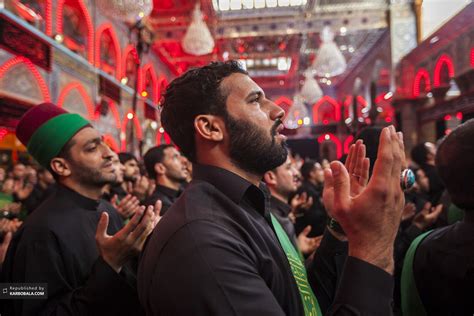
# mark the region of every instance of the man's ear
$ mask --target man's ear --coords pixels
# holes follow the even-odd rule
[[[71,170],[70,166],[67,161],[63,158],[58,157],[54,157],[50,162],[50,166],[53,172],[62,177],[67,177],[71,175]]]
[[[264,182],[270,185],[276,185],[276,176],[274,172],[272,171],[268,171],[263,175]]]
[[[201,137],[207,140],[214,141],[218,142],[223,140],[224,136],[225,125],[224,120],[220,117],[213,115],[198,115],[194,121],[195,132]]]
[[[164,175],[166,172],[166,168],[163,163],[155,163],[154,168],[155,171],[157,175]]]

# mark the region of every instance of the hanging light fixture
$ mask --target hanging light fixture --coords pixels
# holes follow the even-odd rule
[[[333,77],[342,74],[346,70],[347,66],[346,60],[339,49],[334,40],[334,34],[328,26],[324,26],[321,36],[322,43],[318,51],[314,62],[312,66],[318,76]]]
[[[108,17],[114,19],[124,22],[128,23],[133,24],[140,20],[151,13],[153,6],[153,0],[96,0],[96,3],[101,12]]]
[[[312,70],[308,69],[304,73],[305,80],[301,88],[300,94],[304,101],[305,102],[312,104],[319,100],[323,95],[323,92],[314,77],[314,74]]]
[[[291,129],[295,129],[300,127],[304,125],[309,125],[310,122],[307,109],[304,103],[304,100],[300,94],[295,95],[293,100],[293,104],[290,109],[284,120],[284,124],[286,128]]]
[[[192,20],[182,41],[182,46],[184,51],[189,54],[197,56],[205,55],[210,54],[213,50],[215,44],[209,29],[204,21],[199,2],[196,5],[192,14]]]

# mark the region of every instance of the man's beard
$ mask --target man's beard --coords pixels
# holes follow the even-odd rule
[[[75,173],[75,177],[79,182],[85,186],[101,188],[107,184],[117,184],[117,175],[113,172],[107,173],[102,171],[103,166],[97,169],[86,166],[81,164],[74,161],[70,161],[74,168],[73,172]],[[107,161],[102,164],[108,163]]]
[[[123,179],[124,181],[131,182],[135,183],[138,179],[138,176],[136,175],[130,175],[132,176],[125,174],[124,173]]]
[[[229,150],[230,158],[237,166],[246,171],[256,175],[261,175],[270,170],[274,169],[282,164],[286,161],[288,152],[287,146],[284,140],[281,144],[277,144],[275,140],[276,130],[282,122],[278,119],[275,123],[270,131],[267,131],[255,124],[251,122],[235,119],[227,114],[226,121],[230,139]]]

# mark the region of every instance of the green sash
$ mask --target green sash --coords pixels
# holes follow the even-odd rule
[[[276,218],[271,214],[272,223],[281,246],[283,249],[290,265],[292,272],[300,293],[305,312],[305,316],[321,316],[322,314],[317,300],[308,282],[306,271],[300,252],[295,249],[288,236]]]
[[[413,268],[414,260],[417,248],[427,235],[433,231],[429,231],[422,234],[415,239],[410,246],[407,252],[404,260],[402,273],[401,280],[401,292],[402,314],[404,316],[426,316],[427,314],[424,307],[418,292],[415,281]]]

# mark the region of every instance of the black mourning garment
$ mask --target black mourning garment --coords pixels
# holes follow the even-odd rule
[[[160,213],[162,217],[177,199],[181,193],[181,191],[177,190],[161,185],[157,185],[152,195],[146,200],[144,204],[148,206],[149,204],[154,206],[158,199],[162,201],[162,207]]]
[[[1,300],[3,311],[2,315],[102,315],[140,315],[144,313],[140,307],[136,290],[136,274],[126,265],[118,275],[99,255],[95,239],[96,228],[102,211],[106,211],[109,215],[108,235],[112,235],[117,232],[122,226],[120,217],[110,204],[104,201],[91,200],[59,184],[57,191],[30,215],[14,236],[9,248],[3,268],[2,282],[15,283],[47,283],[48,299]]]
[[[138,274],[138,288],[140,300],[148,315],[304,315],[301,299],[287,259],[272,228],[269,213],[270,196],[263,185],[258,188],[237,175],[226,170],[211,166],[195,165],[194,179],[159,223],[148,242],[141,259]],[[393,284],[392,277],[381,269],[352,257],[348,256],[335,300],[328,315],[390,315]]]
[[[278,220],[282,227],[285,231],[293,245],[297,249],[299,249],[297,239],[293,222],[290,220],[288,216],[291,210],[291,206],[287,203],[284,202],[273,196],[271,196],[270,201],[270,209],[274,216]]]
[[[415,256],[413,267],[416,285],[421,299],[428,315],[443,315],[470,316],[474,315],[474,211],[467,212],[464,221],[436,230],[429,234],[418,247]]]

